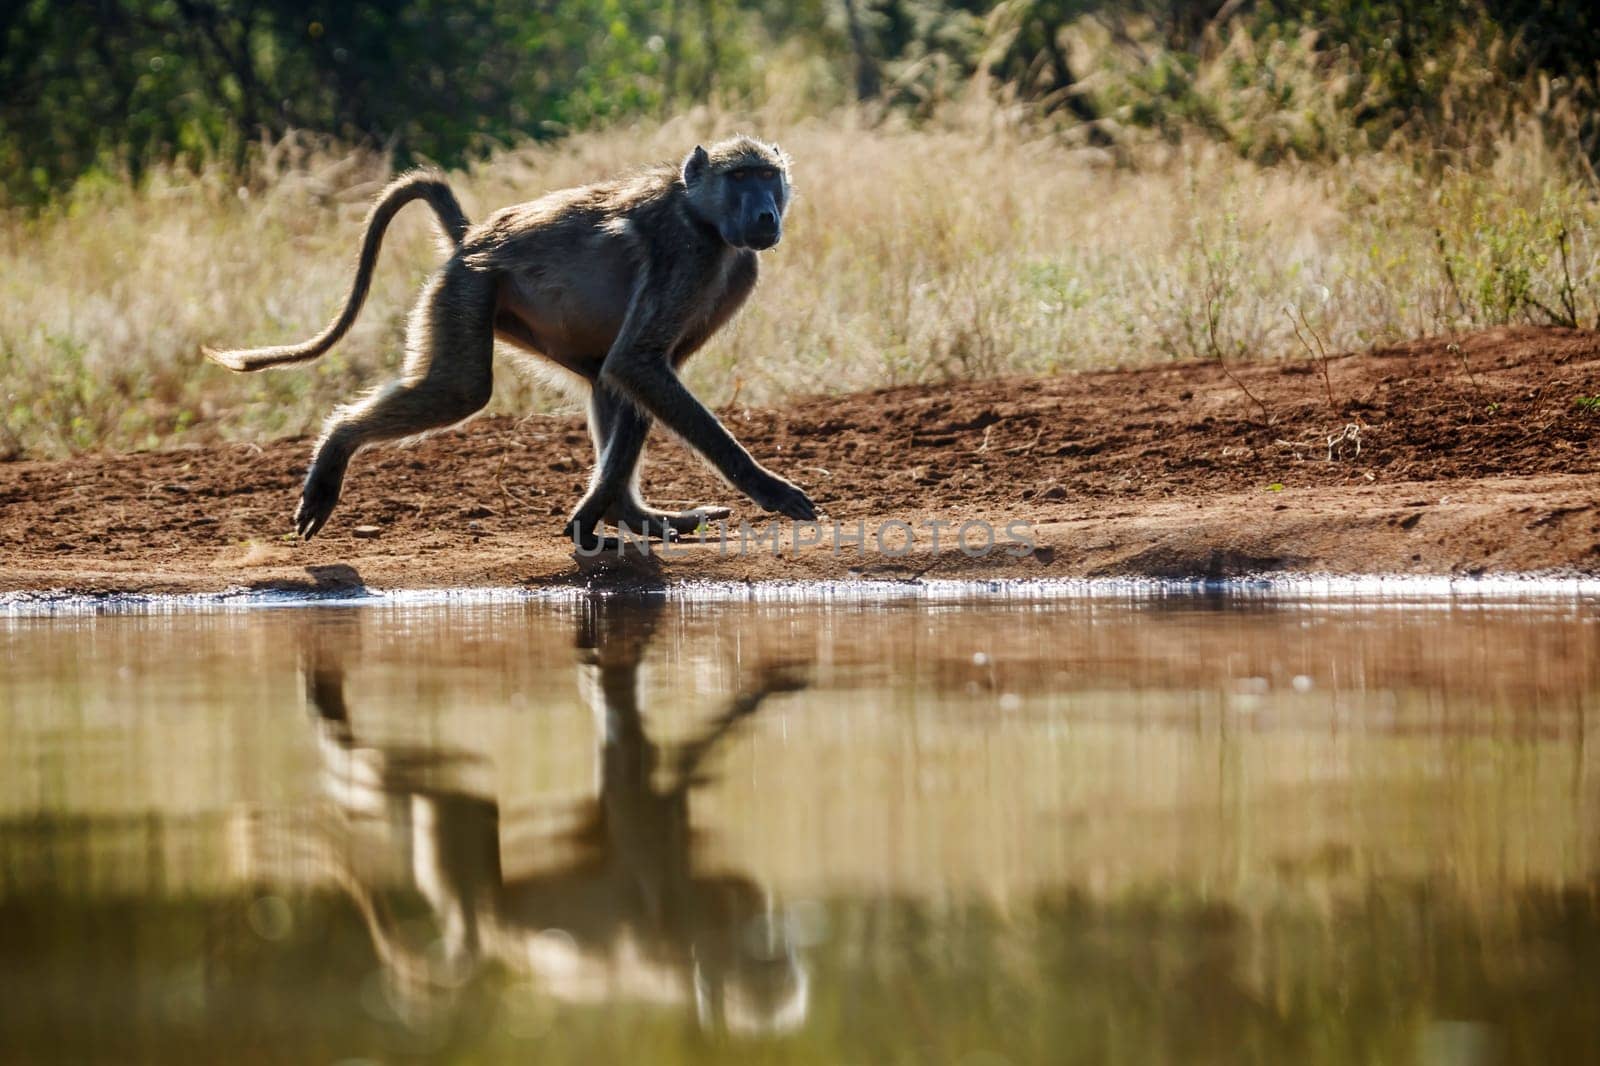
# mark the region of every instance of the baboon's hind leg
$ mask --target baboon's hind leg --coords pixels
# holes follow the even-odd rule
[[[403,375],[360,401],[339,408],[329,420],[307,476],[295,520],[300,537],[309,539],[323,527],[337,502],[349,461],[367,444],[404,438],[459,422],[485,407],[492,393],[493,282],[458,264],[450,264],[430,281],[408,323],[407,354]]]
[[[625,527],[632,533],[660,538],[693,532],[704,523],[728,517],[731,512],[725,507],[703,507],[674,513],[646,505],[638,487],[638,468],[652,420],[650,416],[606,386],[597,383],[590,394],[589,425],[596,452],[596,466],[588,491],[567,526],[567,534],[588,547],[597,541],[592,532],[601,520]]]

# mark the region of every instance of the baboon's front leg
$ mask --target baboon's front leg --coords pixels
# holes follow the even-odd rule
[[[604,385],[596,383],[591,390],[588,414],[589,430],[597,455],[588,490],[566,526],[567,535],[582,547],[590,548],[599,542],[594,529],[607,515],[618,495],[633,480],[650,424],[649,418]]]
[[[711,463],[725,479],[764,509],[801,521],[815,520],[818,510],[803,489],[765,469],[750,456],[714,415],[686,389],[662,358],[624,361],[615,371],[608,365],[602,379],[615,385],[652,413]]]
[[[596,452],[596,464],[588,491],[568,523],[567,534],[586,547],[598,542],[593,530],[600,521],[610,522],[631,532],[658,538],[693,532],[706,522],[726,518],[731,512],[725,507],[704,507],[675,513],[650,507],[643,501],[638,488],[638,468],[652,419],[649,415],[605,385],[596,384],[590,396],[589,425]]]
[[[814,504],[801,488],[770,472],[756,462],[719,421],[680,381],[670,365],[668,353],[680,330],[673,322],[650,322],[638,299],[604,362],[599,382],[621,393],[673,431],[692,448],[702,455],[722,476],[766,511],[779,513],[797,520],[813,520],[818,515]]]

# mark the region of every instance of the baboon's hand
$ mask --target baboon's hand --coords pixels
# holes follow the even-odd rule
[[[762,470],[760,479],[749,493],[751,499],[768,512],[775,512],[798,521],[814,521],[817,516],[816,506],[806,493],[791,482]]]
[[[314,466],[306,480],[295,516],[296,529],[302,540],[309,540],[323,527],[338,501],[342,484],[342,471],[330,476],[330,472]]]

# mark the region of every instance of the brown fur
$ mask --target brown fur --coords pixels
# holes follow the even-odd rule
[[[566,527],[575,540],[591,544],[602,520],[665,537],[729,513],[723,508],[671,513],[650,509],[638,495],[636,470],[651,423],[658,419],[761,507],[797,519],[815,518],[815,507],[802,490],[758,464],[678,379],[676,369],[734,315],[754,288],[758,273],[756,249],[775,244],[789,196],[788,159],[775,147],[743,136],[692,152],[681,168],[668,164],[506,208],[471,227],[441,177],[430,173],[408,174],[391,185],[373,206],[351,296],[338,318],[319,336],[300,345],[241,351],[205,350],[208,358],[239,371],[313,359],[330,349],[353,322],[367,290],[384,229],[402,205],[420,197],[429,201],[456,250],[429,280],[409,319],[405,365],[399,379],[333,414],[319,442],[295,519],[301,536],[310,537],[322,527],[337,501],[349,461],[362,447],[455,424],[482,409],[492,394],[492,353],[496,338],[548,359],[587,387],[596,465],[589,489]]]

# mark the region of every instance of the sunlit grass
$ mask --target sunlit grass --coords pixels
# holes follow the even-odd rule
[[[1597,323],[1600,213],[1589,178],[1542,138],[1536,124],[1510,125],[1469,164],[1437,165],[1402,147],[1321,163],[1249,163],[1231,146],[1195,136],[1169,141],[1129,137],[1113,154],[1015,123],[997,106],[968,104],[919,129],[860,121],[852,112],[798,120],[788,108],[750,115],[704,112],[575,136],[558,144],[505,150],[453,178],[470,216],[651,160],[679,157],[697,142],[740,128],[780,140],[793,156],[799,193],[782,247],[765,257],[763,283],[745,313],[691,365],[692,384],[715,402],[777,403],[799,394],[1020,372],[1037,373],[1180,358],[1307,357],[1293,327],[1301,317],[1331,351],[1503,321]],[[313,366],[241,378],[201,362],[200,343],[253,344],[299,340],[320,328],[344,300],[368,200],[391,174],[384,158],[305,139],[270,147],[243,181],[220,168],[156,170],[139,186],[104,179],[84,185],[43,216],[0,218],[0,454],[48,455],[218,439],[255,439],[314,430],[332,405],[382,378],[397,362],[408,302],[440,257],[427,210],[412,207],[391,228],[367,310],[339,349]],[[562,402],[503,359],[493,409],[518,412]]]

